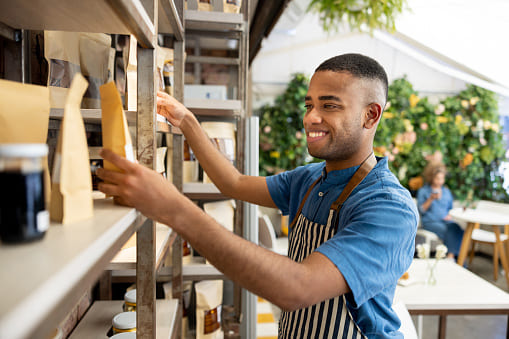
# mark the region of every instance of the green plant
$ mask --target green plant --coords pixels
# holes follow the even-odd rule
[[[352,30],[362,31],[365,25],[371,31],[378,29],[386,30],[392,32],[395,30],[395,19],[398,13],[401,13],[406,5],[406,0],[312,0],[308,8],[309,11],[314,11],[319,13],[322,24],[325,31],[337,31],[338,23],[346,20]]]
[[[302,122],[303,117],[306,111],[304,105],[309,79],[303,74],[297,72],[293,77],[284,93],[276,98],[274,105],[265,105],[259,110],[260,116],[260,154],[259,158],[260,168],[260,175],[270,175],[278,173],[285,170],[290,170],[307,163],[311,160],[308,154],[305,137],[305,133]]]
[[[503,187],[503,180],[499,170],[501,164],[505,160],[505,147],[498,121],[498,109],[495,94],[487,90],[471,85],[457,95],[445,98],[439,105],[433,105],[425,98],[420,98],[409,82],[405,78],[396,80],[389,86],[389,100],[375,137],[374,148],[377,155],[388,156],[390,162],[389,166],[404,186],[412,190],[418,189],[423,183],[421,175],[424,168],[431,157],[441,154],[449,172],[446,183],[457,199],[467,202],[480,199],[509,201],[508,196]]]

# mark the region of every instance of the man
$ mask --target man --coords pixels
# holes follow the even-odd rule
[[[319,164],[313,164],[267,178],[242,175],[214,148],[191,112],[167,94],[158,93],[158,112],[181,130],[207,174],[223,193],[233,198],[269,207],[278,207],[293,220],[290,234],[289,257],[278,255],[249,242],[227,231],[182,195],[169,183],[154,172],[104,150],[102,155],[123,170],[123,174],[100,170],[97,174],[108,183],[101,184],[100,189],[105,193],[116,196],[124,203],[135,207],[148,217],[169,225],[191,243],[193,247],[229,278],[283,309],[279,332],[279,338],[402,338],[399,320],[391,308],[397,280],[407,270],[413,256],[418,213],[410,196],[388,169],[387,159],[373,157],[373,139],[387,99],[387,77],[382,67],[373,59],[357,54],[345,54],[327,60],[318,67],[310,82],[305,104],[307,111],[303,120],[310,155],[326,160]]]

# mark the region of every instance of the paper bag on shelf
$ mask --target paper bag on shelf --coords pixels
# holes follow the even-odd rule
[[[128,111],[137,111],[137,40],[132,34],[129,39],[129,48],[127,65],[126,72],[126,106]]]
[[[47,87],[20,83],[12,81],[0,80],[0,143],[46,143],[48,131],[50,109],[49,94],[49,90]],[[47,208],[49,207],[51,185],[47,157],[43,162],[45,186],[45,200]]]
[[[103,147],[109,149],[120,156],[125,158],[130,161],[134,161],[134,155],[132,142],[127,123],[127,120],[122,107],[122,102],[118,91],[114,82],[110,82],[100,87],[102,114],[102,118],[101,122],[102,128],[102,137]],[[120,169],[108,161],[104,161],[102,166],[106,169],[120,172]]]
[[[76,74],[81,72],[80,63],[80,33],[76,32],[50,31],[44,31],[44,47],[45,57],[48,63],[48,85],[50,89],[50,103],[52,108],[64,108],[71,81]]]
[[[223,295],[223,280],[212,280],[210,281],[203,281],[195,284],[196,298],[196,339],[222,339],[224,335],[223,331],[221,329],[221,307]]]
[[[224,201],[220,201],[216,202],[206,203],[203,206],[204,211],[209,215],[213,217],[217,222],[230,231],[233,232],[234,228],[234,211],[235,211],[234,207],[235,203],[234,200],[226,200]]]
[[[89,85],[83,99],[82,108],[95,109],[100,108],[100,98],[99,87],[107,82],[108,82],[108,70],[110,66],[110,54],[111,38],[109,35],[100,33],[80,33],[79,42],[80,66],[82,74],[88,82]]]
[[[173,49],[157,46],[156,61],[157,70],[158,76],[158,89],[166,92],[171,95],[169,87],[167,90],[167,81],[166,77],[170,75],[165,75],[165,69],[167,64],[173,65],[174,53]],[[169,66],[167,68],[169,71]],[[171,87],[171,83],[169,86]]]
[[[92,182],[85,128],[80,109],[81,102],[88,85],[87,82],[79,72],[74,78],[71,84],[64,109],[64,114],[60,129],[55,156],[53,171],[50,216],[52,220],[66,224],[80,221],[93,216]]]
[[[225,122],[201,122],[202,127],[218,150],[233,164],[235,163],[236,146],[235,133],[235,126],[233,123]],[[210,183],[212,182],[204,171],[203,178],[203,183]]]
[[[213,7],[212,8],[211,0],[198,0],[198,10],[201,11],[212,11]]]
[[[239,13],[242,2],[242,0],[223,0],[224,2],[224,12],[229,13]]]

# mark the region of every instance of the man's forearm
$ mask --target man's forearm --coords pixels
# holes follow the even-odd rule
[[[179,208],[181,212],[168,220],[164,220],[188,241],[202,255],[229,278],[254,293],[287,310],[291,310],[304,307],[309,303],[306,288],[303,287],[307,269],[301,264],[295,262],[290,259],[260,247],[230,232],[220,225],[212,218],[204,213],[197,207],[190,202]]]

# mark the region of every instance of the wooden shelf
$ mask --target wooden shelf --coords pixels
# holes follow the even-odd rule
[[[198,99],[184,98],[184,105],[196,115],[209,116],[237,116],[241,114],[242,110],[242,105],[240,100],[222,100],[202,99]]]
[[[183,279],[188,280],[197,281],[204,280],[227,279],[224,274],[211,265],[206,263],[204,258],[200,257],[193,257],[190,263],[183,264],[182,269]],[[172,267],[162,267],[158,274],[158,281],[171,281],[172,273]]]
[[[122,307],[123,301],[96,301],[91,307],[82,320],[71,334],[69,339],[108,339],[107,334],[111,327],[113,317],[117,314],[122,312]],[[175,326],[178,313],[180,312],[178,299],[172,300],[156,300],[156,339],[168,339],[172,338],[177,334],[173,332],[180,326]]]
[[[184,37],[184,29],[180,18],[175,5],[174,1],[170,0],[159,0],[158,19],[158,33],[163,34],[173,34],[178,41],[183,41]]]
[[[113,205],[113,199],[99,199],[94,201],[94,214],[93,218],[77,223],[66,225],[52,223],[44,238],[40,241],[16,246],[0,245],[0,278],[2,282],[0,316],[0,338],[20,338],[37,337],[51,331],[75,304],[83,293],[94,283],[120,248],[146,219],[136,209]]]
[[[156,34],[153,22],[149,17],[140,0],[90,0],[86,1],[78,0],[68,0],[64,1],[56,0],[37,1],[27,0],[19,0],[14,2],[4,1],[0,2],[0,21],[16,29],[41,30],[53,30],[83,32],[127,34],[134,34],[141,45],[147,48],[153,48]]]
[[[133,235],[128,241],[131,245],[120,250],[107,267],[108,270],[136,270],[136,235]],[[160,267],[164,258],[168,252],[171,245],[176,238],[176,234],[168,226],[157,223],[156,226],[156,270]]]
[[[185,10],[184,13],[185,25],[186,29],[212,31],[240,31],[244,29],[244,22],[242,14],[209,11]]]
[[[183,183],[183,192],[185,196],[192,200],[221,200],[232,199],[221,193],[217,187],[213,183],[208,184],[200,183]]]

